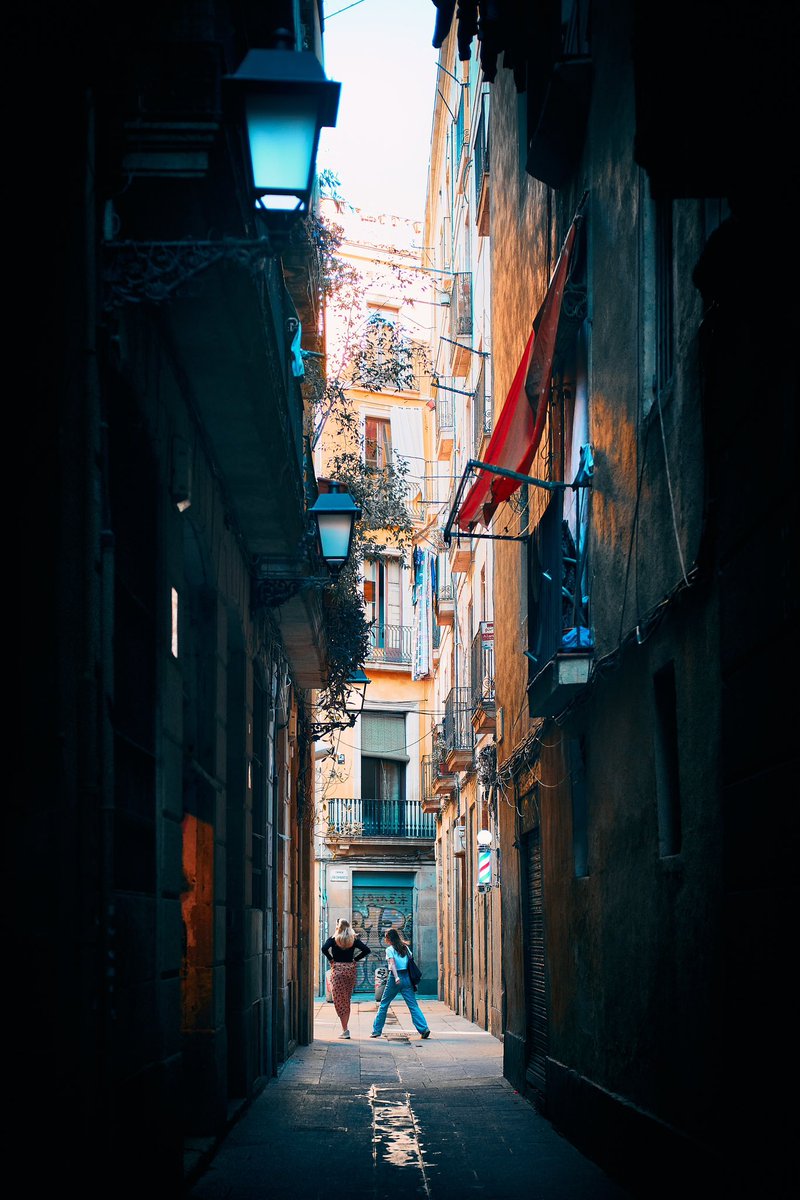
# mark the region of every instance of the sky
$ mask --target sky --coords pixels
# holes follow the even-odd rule
[[[328,167],[340,178],[340,194],[350,204],[365,211],[423,219],[432,116],[436,87],[438,51],[432,47],[436,10],[431,0],[325,0],[323,40],[326,76],[342,84],[336,127],[322,129],[317,159],[318,171]]]

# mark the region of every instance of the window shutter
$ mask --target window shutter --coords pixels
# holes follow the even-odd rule
[[[407,762],[409,758],[406,747],[405,716],[386,713],[364,712],[361,718],[361,753],[365,755]]]

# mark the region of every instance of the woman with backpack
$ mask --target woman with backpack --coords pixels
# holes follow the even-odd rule
[[[387,964],[389,969],[389,975],[381,1002],[375,1016],[371,1038],[377,1038],[381,1036],[390,1004],[399,992],[407,1004],[413,1024],[423,1040],[431,1036],[428,1024],[416,998],[415,991],[409,975],[409,963],[413,958],[409,944],[404,940],[396,928],[390,927],[385,934]]]

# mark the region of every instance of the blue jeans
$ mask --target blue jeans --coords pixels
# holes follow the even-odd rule
[[[398,993],[402,994],[410,1013],[414,1026],[419,1033],[425,1032],[428,1028],[427,1022],[418,1002],[407,971],[399,970],[399,984],[390,971],[382,999],[374,1020],[372,1032],[376,1034],[382,1033],[389,1006]]]

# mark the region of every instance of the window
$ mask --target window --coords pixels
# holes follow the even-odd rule
[[[367,415],[365,419],[364,436],[364,460],[367,465],[380,469],[386,468],[391,465],[392,457],[391,420]]]
[[[414,346],[410,338],[399,322],[399,310],[395,307],[372,304],[352,363],[351,383],[366,390],[380,392],[388,390],[396,391],[413,390],[416,384],[415,367],[420,350]]]

